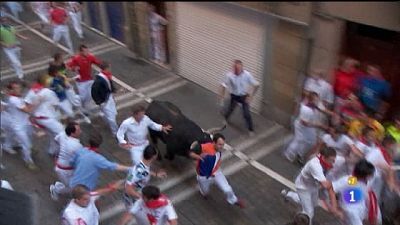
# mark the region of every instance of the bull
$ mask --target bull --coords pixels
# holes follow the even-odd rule
[[[166,146],[166,150],[165,159],[173,160],[176,155],[187,157],[189,157],[189,152],[190,148],[196,141],[201,144],[213,141],[212,140],[211,135],[216,132],[223,130],[226,126],[219,127],[210,129],[206,131],[202,129],[194,122],[185,116],[178,107],[170,102],[164,101],[152,101],[146,111],[146,115],[155,122],[161,124],[168,124],[172,126],[172,130],[167,134],[163,132],[160,132],[149,129],[150,139],[155,147],[160,139]],[[161,159],[161,154],[159,154],[159,159]]]

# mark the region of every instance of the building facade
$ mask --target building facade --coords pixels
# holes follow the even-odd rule
[[[395,89],[400,87],[400,3],[392,2],[262,2],[151,2],[155,7],[156,12],[168,20],[168,24],[160,30],[160,40],[167,59],[162,65],[179,75],[191,80],[214,92],[218,92],[219,85],[224,73],[230,69],[234,59],[242,60],[245,68],[251,72],[262,85],[252,103],[252,110],[285,125],[289,125],[291,116],[295,110],[305,75],[313,68],[323,69],[329,74],[328,79],[332,81],[331,72],[337,65],[341,56],[350,56],[358,59],[363,63],[379,64],[383,69],[383,74]],[[84,20],[87,24],[124,43],[139,57],[151,61],[152,57],[152,32],[149,27],[149,7],[147,2],[94,2],[85,4],[85,16]],[[391,102],[394,106],[392,111],[399,109],[400,93],[394,92]]]

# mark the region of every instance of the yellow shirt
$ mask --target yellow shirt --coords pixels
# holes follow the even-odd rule
[[[352,120],[350,123],[348,133],[351,136],[356,138],[360,138],[362,135],[362,131],[364,128],[366,124],[364,124],[359,120]],[[383,126],[376,120],[372,120],[369,120],[368,126],[374,129],[375,133],[375,137],[378,141],[382,141],[384,137],[385,133],[385,130]]]

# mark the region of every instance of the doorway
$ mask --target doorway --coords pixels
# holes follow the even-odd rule
[[[375,64],[381,67],[382,71],[381,71],[386,80],[391,83],[392,94],[389,103],[391,106],[386,116],[387,119],[391,119],[393,115],[400,112],[400,92],[395,90],[400,90],[400,33],[393,31],[348,21],[346,25],[346,31],[344,35],[342,49],[341,51],[343,55],[353,57],[361,62],[361,67],[364,68],[368,64]]]
[[[153,32],[152,33],[151,28],[149,27],[150,33],[150,59],[155,62],[162,65],[166,65],[170,62],[169,57],[168,51],[169,52],[167,27],[169,25],[163,25],[159,24],[159,31],[157,32]],[[154,1],[150,2],[146,2],[150,5],[154,6],[154,10],[157,14],[166,19],[166,7],[165,2],[161,1]],[[150,26],[150,20],[150,16],[149,19],[149,26]]]

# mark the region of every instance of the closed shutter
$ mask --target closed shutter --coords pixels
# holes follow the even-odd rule
[[[244,69],[249,71],[260,83],[260,87],[251,105],[253,110],[259,111],[261,107],[264,56],[265,36],[266,29],[264,20],[260,18],[257,13],[244,10],[226,3],[202,3],[176,2],[176,8],[177,62],[177,71],[179,75],[183,76],[212,91],[217,93],[221,82],[225,73],[232,69],[233,60],[238,59],[242,61],[244,65]]]

